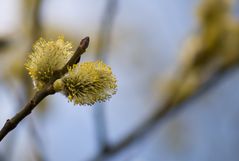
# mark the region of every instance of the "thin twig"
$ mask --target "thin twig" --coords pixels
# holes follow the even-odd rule
[[[30,122],[29,120],[29,128],[31,136],[30,140],[32,143],[32,150],[35,157],[36,161],[46,161],[48,160],[46,156],[45,149],[43,143],[43,141],[38,130],[37,131],[37,126],[36,126],[34,118],[32,117]]]
[[[111,42],[111,37],[113,26],[117,11],[118,5],[118,0],[108,0],[106,6],[105,10],[103,14],[99,30],[98,35],[98,39],[96,48],[97,58],[102,59],[106,59],[105,57],[105,53],[107,53],[109,49]]]
[[[81,56],[85,51],[89,44],[89,37],[85,37],[87,38],[82,39],[80,44],[78,48],[74,54],[71,58],[61,70],[57,71],[53,74],[52,78],[46,86],[46,87],[41,90],[36,92],[32,99],[23,107],[21,111],[16,114],[13,118],[7,120],[3,127],[0,131],[0,141],[11,131],[27,116],[31,113],[34,108],[46,97],[55,93],[56,92],[53,87],[53,83],[56,82],[54,81],[60,78],[65,74],[66,74],[67,70],[68,67],[79,62]]]
[[[96,49],[96,54],[97,52],[96,58],[97,60],[101,60],[106,61],[106,53],[108,52],[111,42],[111,35],[114,22],[118,6],[118,0],[108,0],[106,4],[104,12],[102,16],[101,22],[98,34],[98,39]],[[104,109],[105,107],[105,103],[100,103],[102,104],[96,104],[95,106],[94,115],[94,119],[96,131],[96,135],[99,147],[101,152],[107,151],[108,147],[107,138],[107,130],[105,118],[105,113]]]

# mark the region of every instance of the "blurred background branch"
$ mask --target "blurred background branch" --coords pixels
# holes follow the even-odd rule
[[[117,14],[118,6],[118,0],[107,0],[103,15],[102,15],[100,27],[98,33],[97,43],[95,52],[96,54],[96,60],[101,60],[105,62],[107,62],[107,58],[111,44],[111,36],[114,22]],[[108,151],[107,130],[107,123],[105,115],[105,103],[95,104],[94,115],[94,119],[96,131],[96,135],[98,143],[100,150],[101,148],[100,153]]]
[[[23,3],[23,14],[24,20],[23,18],[25,29],[29,29],[27,34],[29,35],[29,47],[28,51],[30,51],[32,47],[32,45],[42,32],[40,15],[41,15],[42,0],[24,0]],[[28,75],[23,66],[24,62],[23,61],[17,65],[19,65],[18,70],[19,74],[15,75],[15,77],[19,77],[16,79],[20,79],[22,87],[20,88],[16,88],[14,95],[16,98],[17,102],[16,109],[13,110],[15,111],[19,111],[21,107],[25,104],[26,100],[31,97],[32,91],[32,83]],[[30,136],[29,140],[33,147],[35,147],[36,148],[32,148],[32,152],[35,157],[36,161],[46,161],[44,154],[40,151],[44,149],[44,148],[40,147],[43,146],[40,136],[37,131],[35,124],[35,122],[34,121],[29,124],[28,128],[30,133]],[[12,159],[8,156],[12,156],[11,153],[14,152],[16,142],[18,141],[18,136],[17,132],[16,132],[11,135],[11,141],[8,141],[7,144],[6,153],[2,156],[4,156],[8,159],[5,160],[10,160]],[[14,45],[13,42],[9,41],[7,42],[2,43],[3,47],[8,48],[12,47]],[[14,64],[15,60],[11,60],[13,61]],[[10,46],[11,44],[12,42],[12,46]],[[15,70],[15,68],[12,69]],[[20,91],[23,90],[25,91]]]
[[[170,89],[166,92],[168,95],[164,103],[158,106],[158,110],[150,119],[145,122],[129,135],[121,142],[117,145],[110,148],[105,152],[94,160],[104,160],[126,149],[145,137],[149,133],[162,121],[167,118],[171,110],[175,109],[173,113],[180,112],[185,105],[199,97],[215,86],[227,75],[227,72],[229,72],[239,65],[239,24],[232,15],[231,10],[231,2],[224,0],[203,0],[201,5],[199,8],[199,12],[200,28],[196,35],[190,39],[190,45],[186,46],[191,49],[186,49],[183,54],[184,60],[180,67],[174,80],[169,81],[168,85]]]

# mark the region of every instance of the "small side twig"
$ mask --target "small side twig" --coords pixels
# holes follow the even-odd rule
[[[87,48],[89,44],[89,37],[85,37],[87,38],[82,39],[80,44],[78,48],[74,54],[71,58],[65,65],[61,70],[57,71],[54,73],[52,78],[46,86],[46,87],[41,90],[36,92],[32,99],[23,107],[21,111],[16,114],[15,116],[10,119],[7,120],[3,127],[0,131],[0,141],[11,131],[27,116],[31,113],[34,108],[46,97],[55,93],[56,92],[53,87],[53,83],[58,79],[62,77],[63,75],[67,73],[67,68],[72,65],[78,63],[82,54],[84,53]]]

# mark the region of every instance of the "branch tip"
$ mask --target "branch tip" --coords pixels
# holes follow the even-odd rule
[[[81,48],[85,50],[87,48],[88,48],[90,40],[90,38],[88,36],[86,37],[85,38],[81,40],[80,45]]]

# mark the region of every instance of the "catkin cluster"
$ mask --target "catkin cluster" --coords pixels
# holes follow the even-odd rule
[[[69,100],[74,102],[74,104],[85,105],[92,105],[97,102],[103,102],[107,100],[116,93],[117,88],[116,79],[112,72],[110,67],[105,64],[101,61],[97,61],[95,62],[86,62],[79,64],[75,64],[71,67],[68,67],[68,72],[61,78],[57,80],[53,84],[55,91],[63,93]],[[37,41],[33,47],[33,51],[29,56],[25,65],[33,81],[35,88],[38,90],[42,89],[50,80],[53,75],[54,71],[59,70],[64,67],[64,66],[73,55],[72,46],[70,42],[65,41],[63,37],[58,37],[57,41],[47,41],[41,38]]]

